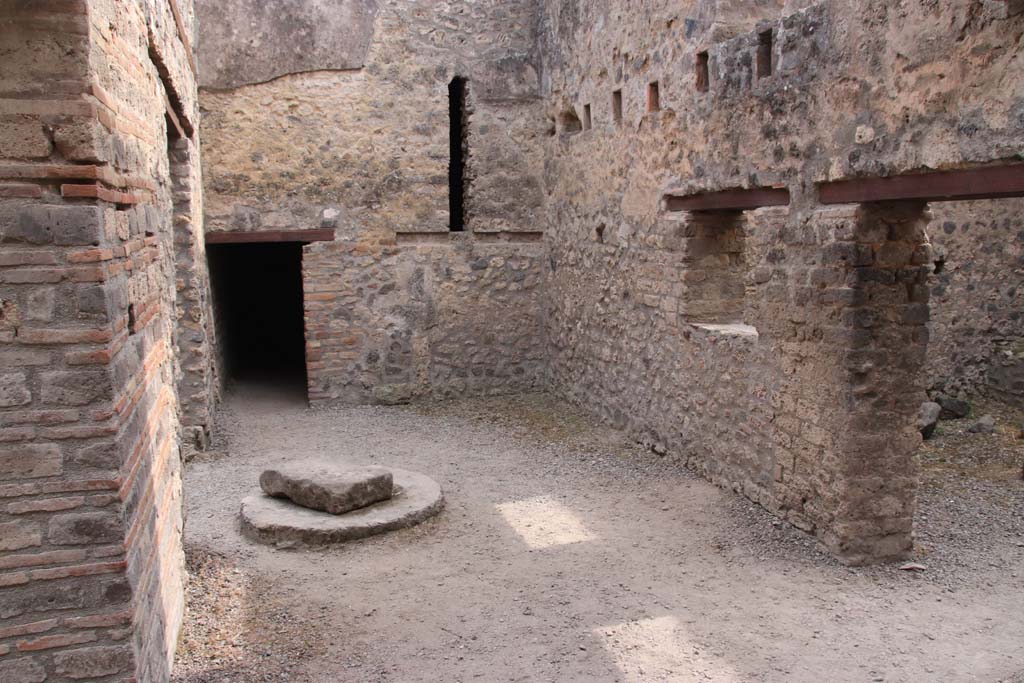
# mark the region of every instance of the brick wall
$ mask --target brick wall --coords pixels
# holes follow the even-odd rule
[[[173,102],[182,121],[195,121],[194,80],[169,2],[129,3],[99,0],[51,0],[37,3],[4,3],[0,39],[4,57],[0,64],[0,247],[0,355],[3,359],[0,400],[0,678],[5,681],[122,680],[165,681],[180,619],[182,578],[179,439],[174,377],[171,187],[167,153],[167,102]],[[178,14],[189,18],[188,2],[178,2]]]
[[[219,398],[222,380],[219,370],[223,363],[216,354],[217,349],[209,274],[206,259],[203,223],[201,168],[198,145],[194,141],[175,136],[170,152],[170,169],[172,177],[176,304],[175,345],[177,349],[177,392],[180,405],[184,448],[190,451],[204,450],[208,446],[214,421],[214,409]]]

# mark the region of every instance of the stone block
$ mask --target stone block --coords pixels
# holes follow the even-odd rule
[[[27,383],[27,376],[23,373],[5,373],[0,375],[0,407],[4,408],[25,405],[31,402],[31,392]]]
[[[0,662],[0,681],[7,683],[41,683],[47,679],[46,671],[40,662],[36,658],[24,657]]]
[[[52,149],[52,145],[44,130],[42,122],[35,118],[27,116],[17,116],[15,117],[5,117],[0,123],[4,133],[0,138],[0,158],[13,159],[44,159],[50,156]]]
[[[77,305],[79,312],[90,315],[108,315],[108,297],[106,288],[101,285],[91,285],[79,288],[77,295]]]
[[[98,245],[102,239],[103,213],[99,207],[89,206],[58,206],[36,205],[24,208],[11,219],[0,215],[0,242],[16,242],[32,244],[54,244],[60,246],[73,246]]]
[[[7,479],[20,479],[44,477],[57,475],[62,472],[63,467],[60,449],[55,444],[20,444],[0,447],[0,481]]]
[[[113,511],[76,513],[55,516],[50,520],[47,537],[49,542],[56,545],[75,545],[109,543],[117,542],[123,539],[124,530],[120,515]]]
[[[54,660],[57,672],[69,678],[77,680],[88,679],[96,679],[126,671],[132,665],[132,653],[130,647],[126,645],[111,647],[94,647],[62,652],[55,655]]]
[[[941,393],[935,400],[942,408],[940,419],[947,420],[966,418],[969,414],[971,409],[970,403],[964,400],[952,397]]]
[[[48,581],[32,583],[4,590],[4,600],[0,602],[0,619],[6,619],[32,612],[46,613],[52,610],[80,609],[88,605],[92,588],[87,581],[59,582]]]
[[[986,415],[982,417],[968,428],[968,432],[978,434],[987,434],[995,432],[995,419],[990,415]]]
[[[924,325],[928,323],[931,317],[930,309],[928,304],[911,304],[903,307],[901,318],[902,323],[908,325]]]
[[[320,462],[302,462],[289,464],[264,471],[260,477],[260,485],[264,492],[273,497],[284,497],[303,507],[338,515],[368,506],[391,498],[393,494],[393,476],[389,470],[379,467],[346,468]]]
[[[38,524],[28,521],[19,521],[15,522],[0,523],[0,550],[7,551],[12,551],[41,546],[42,542],[42,529]]]
[[[6,299],[0,298],[0,330],[7,330],[13,332],[17,330],[19,326],[21,318],[19,307],[16,301],[12,299]]]
[[[286,501],[260,496],[252,496],[242,500],[242,533],[262,543],[291,546],[298,545],[318,546],[354,540],[413,526],[437,514],[444,506],[444,496],[437,482],[421,474],[395,468],[393,472],[394,485],[403,494],[377,504],[356,510],[344,515],[332,515],[296,506]]]
[[[98,120],[90,119],[67,119],[54,127],[54,142],[58,150],[65,159],[76,161],[87,161],[101,163],[108,162],[112,156],[112,138]]]
[[[53,319],[55,310],[56,300],[56,295],[55,288],[51,287],[40,287],[35,289],[27,296],[27,304],[25,312],[26,316],[29,320],[40,321],[49,321]]]
[[[73,406],[82,406],[105,400],[109,400],[112,392],[111,383],[106,373],[101,371],[83,371],[79,372],[55,371],[42,374],[41,397],[43,402],[49,404]]]

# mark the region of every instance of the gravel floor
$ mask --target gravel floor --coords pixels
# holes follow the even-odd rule
[[[967,434],[969,420],[944,424],[924,449],[919,531],[921,573],[893,567],[845,568],[832,561],[807,537],[734,495],[715,488],[550,396],[535,395],[418,407],[309,410],[293,397],[242,386],[220,412],[217,450],[190,462],[185,478],[189,572],[188,611],[174,678],[180,682],[349,681],[1018,681],[1024,668],[1024,482],[1019,481],[1024,442],[1015,438],[1021,415],[995,404],[983,406],[1001,425],[994,435]],[[402,467],[429,473],[445,487],[446,512],[416,528],[328,550],[286,552],[248,543],[237,531],[239,499],[254,490],[259,472],[268,464],[310,455]]]

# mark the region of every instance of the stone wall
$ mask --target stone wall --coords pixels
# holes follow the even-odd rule
[[[732,487],[819,536],[836,554],[851,563],[904,555],[911,547],[915,484],[913,415],[924,395],[922,366],[926,355],[930,254],[920,205],[871,208],[819,206],[815,183],[1015,159],[1022,149],[1024,90],[1015,60],[1020,23],[1001,2],[937,7],[880,2],[748,3],[729,5],[729,22],[716,19],[723,3],[648,1],[625,8],[620,3],[550,0],[544,3],[543,76],[557,133],[546,150],[548,273],[546,287],[553,387],[725,486]],[[787,187],[793,197],[788,212],[772,209],[714,217],[666,212],[663,196],[757,187]]]
[[[453,240],[444,235],[444,241],[371,247],[355,242],[319,243],[305,248],[303,267],[310,401],[398,403],[415,398],[490,394],[537,390],[544,386],[546,359],[539,319],[542,243],[514,244],[478,240],[468,235]]]
[[[304,258],[309,396],[312,401],[393,401],[426,394],[489,393],[536,387],[540,381],[543,347],[536,290],[544,198],[540,182],[543,143],[549,138],[549,126],[543,112],[536,41],[537,15],[532,3],[487,2],[427,4],[405,0],[342,3],[323,22],[324,4],[316,0],[294,1],[272,31],[249,26],[268,55],[301,41],[311,47],[294,63],[275,63],[273,74],[232,55],[245,53],[251,45],[232,31],[245,7],[203,0],[198,3],[204,26],[201,47],[205,203],[206,225],[210,231],[242,233],[282,230],[330,229],[338,242],[307,247]],[[450,136],[449,83],[456,77],[466,78],[466,235],[450,235],[449,186]],[[351,37],[341,51],[319,49],[339,16],[351,16],[344,29]],[[509,322],[486,325],[498,305]]]
[[[0,0],[0,550],[0,681],[167,680],[182,612],[181,446],[202,447],[210,431],[220,374],[204,250],[205,227],[222,232],[329,229],[337,239],[305,247],[303,268],[310,396],[314,401],[381,402],[554,387],[649,444],[816,534],[840,557],[851,562],[903,556],[910,547],[916,483],[914,415],[928,381],[949,391],[986,389],[1016,400],[1022,395],[1019,201],[927,207],[919,203],[821,207],[817,182],[1019,159],[1024,151],[1024,80],[1019,67],[1020,2],[931,3],[692,0],[423,3],[412,0],[292,1],[280,18],[266,14],[265,3],[199,1],[212,29],[203,45],[203,159],[199,153],[200,100],[191,46],[198,21],[190,0]],[[767,186],[788,186],[791,206],[708,214],[669,211],[664,195]],[[449,233],[449,83],[466,78],[466,233]],[[331,27],[346,35],[345,50],[333,49]]]
[[[366,25],[370,45],[361,68],[338,69],[332,60],[302,64],[302,70],[259,83],[229,88],[213,86],[222,80],[214,68],[204,75],[202,95],[207,224],[210,231],[289,230],[338,226],[340,238],[393,237],[396,232],[444,232],[448,230],[449,83],[456,75],[468,78],[470,119],[470,230],[477,232],[536,230],[542,199],[538,176],[541,140],[545,137],[534,43],[536,17],[527,3],[487,2],[430,6],[406,0],[381,1],[373,22]],[[295,4],[314,17],[320,4],[310,0]],[[285,30],[264,39],[288,43],[296,38]],[[203,31],[215,39],[220,29],[209,24]],[[199,0],[201,12],[206,5],[223,5],[212,0]],[[237,16],[219,16],[221,22],[236,22]],[[231,44],[219,43],[217,49],[231,51]]]
[[[186,1],[50,0],[0,3],[0,118],[0,309],[0,376],[0,679],[7,681],[119,680],[166,681],[182,611],[182,577],[179,443],[175,374],[172,218],[172,188],[168,158],[169,108],[180,125],[194,130],[198,115],[187,44],[191,7]]]
[[[926,373],[930,389],[955,394],[990,394],[1024,406],[1024,200],[992,200],[935,205],[929,234],[935,247],[936,272],[932,287],[933,316],[930,324],[931,338]]]

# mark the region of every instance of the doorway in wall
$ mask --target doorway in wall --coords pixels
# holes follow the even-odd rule
[[[207,249],[222,363],[226,371],[229,388],[248,388],[306,395],[306,369],[302,278],[301,269],[303,244],[298,242],[271,242],[264,243],[208,244]]]

